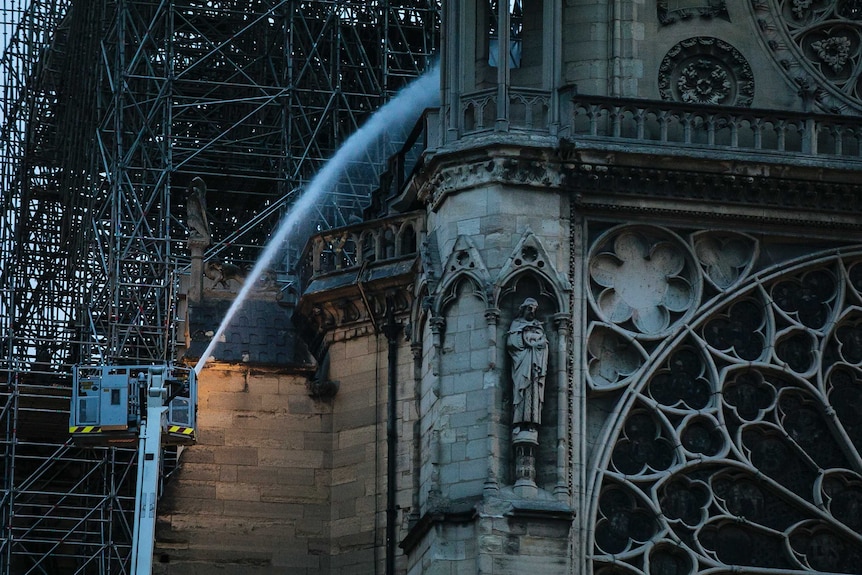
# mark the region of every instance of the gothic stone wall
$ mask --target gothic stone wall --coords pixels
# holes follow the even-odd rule
[[[340,382],[339,390],[332,401],[331,494],[331,574],[342,574],[384,572],[387,481],[387,371],[388,343],[386,337],[375,335],[369,324],[336,331],[329,346],[331,379]],[[396,498],[398,531],[410,511],[412,480],[410,474],[412,448],[413,362],[409,344],[404,337],[399,337],[397,351],[396,398],[398,409],[395,427],[399,442],[396,455]]]
[[[219,365],[205,368],[199,379],[198,444],[184,450],[179,475],[169,484],[160,502],[154,573],[177,575],[213,573],[256,575],[283,573],[322,573],[328,566],[331,509],[331,470],[334,416],[331,405],[309,399],[304,377],[241,366]]]
[[[512,476],[506,417],[511,409],[503,334],[520,299],[527,294],[552,305],[548,292],[569,290],[570,309],[554,309],[572,318],[571,349],[549,347],[572,364],[562,365],[570,408],[555,422],[568,430],[569,485],[561,486],[577,514],[567,547],[552,548],[563,536],[541,542],[546,556],[559,559],[558,571],[592,569],[599,575],[618,575],[655,570],[676,574],[768,568],[800,572],[855,572],[862,560],[857,509],[862,496],[859,468],[862,431],[858,409],[862,376],[862,235],[858,219],[844,219],[844,212],[858,213],[858,182],[850,171],[800,173],[797,179],[723,177],[740,183],[743,201],[713,185],[708,196],[695,183],[722,165],[704,160],[696,177],[680,172],[667,198],[664,180],[634,181],[635,171],[620,165],[586,166],[557,186],[551,160],[532,170],[527,148],[517,155],[501,144],[494,159],[463,153],[449,166],[438,156],[438,171],[420,193],[430,206],[427,247],[440,251],[424,259],[430,311],[423,344],[421,505],[429,523],[409,551],[411,571],[457,574],[485,564],[488,573],[509,573],[529,551],[530,528],[550,521],[533,510],[524,533],[502,524],[531,502],[509,495]],[[536,502],[548,502],[558,486],[538,472]],[[760,203],[771,187],[781,188],[780,201],[765,207]],[[487,433],[486,460],[470,445]],[[517,290],[523,276],[541,278],[524,293]],[[553,457],[541,450],[535,466],[553,466]],[[498,517],[497,532],[482,529],[490,517]],[[559,319],[539,312],[548,330]],[[829,198],[846,198],[843,210]]]
[[[563,84],[576,84],[581,94],[604,95],[732,106],[801,110],[804,104],[799,89],[802,84],[819,93],[816,100],[833,100],[831,93],[841,90],[857,56],[849,46],[858,39],[858,24],[851,19],[810,7],[810,3],[751,0],[742,2],[712,1],[602,2],[579,0],[565,3],[563,9]],[[826,22],[840,20],[855,30],[830,30]],[[840,96],[842,106],[849,104],[858,109],[858,95]],[[835,56],[846,43],[847,48],[837,62]],[[818,48],[811,47],[816,39]]]

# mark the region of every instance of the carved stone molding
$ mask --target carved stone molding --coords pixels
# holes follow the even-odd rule
[[[804,180],[795,180],[764,176],[752,176],[670,170],[639,167],[581,165],[571,173],[567,183],[577,194],[574,202],[582,208],[621,210],[653,211],[676,214],[708,213],[710,218],[748,219],[762,222],[803,224],[809,222],[832,228],[862,230],[862,222],[851,216],[862,210],[862,184]],[[710,205],[723,206],[720,212],[711,209]]]
[[[558,187],[563,178],[557,163],[546,157],[485,157],[476,160],[462,159],[458,162],[442,166],[434,174],[432,178],[423,182],[419,190],[418,198],[436,207],[445,196],[452,192],[460,191],[489,183],[499,183],[507,185],[522,185],[544,187]]]
[[[388,305],[393,305],[396,316],[404,316],[409,314],[413,303],[413,294],[407,287],[409,282],[405,279],[403,285],[387,282],[376,285],[372,282],[366,284],[354,283],[346,287],[303,295],[297,310],[299,320],[303,327],[303,334],[313,349],[323,341],[337,341],[372,334],[383,324]]]
[[[754,79],[750,66],[741,53],[728,43],[716,38],[708,37],[695,37],[681,41],[668,51],[660,66],[658,79],[660,95],[665,100],[697,104],[737,106],[750,106],[754,96]]]

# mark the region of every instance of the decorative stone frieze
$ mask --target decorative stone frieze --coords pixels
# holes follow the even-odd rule
[[[511,185],[545,187],[558,187],[563,179],[555,158],[546,156],[532,158],[528,156],[509,157],[502,154],[497,157],[464,158],[440,167],[431,179],[422,182],[418,194],[418,199],[437,207],[444,197],[450,193],[492,183]]]
[[[860,218],[850,216],[861,210],[862,186],[856,183],[809,180],[787,180],[767,176],[693,172],[637,167],[580,164],[566,182],[577,192],[575,203],[583,208],[606,210],[624,210],[662,212],[673,215],[707,214],[713,219],[743,219],[773,223],[790,222],[800,224],[809,223],[830,228],[862,229]],[[722,204],[721,213],[708,209],[710,203]]]

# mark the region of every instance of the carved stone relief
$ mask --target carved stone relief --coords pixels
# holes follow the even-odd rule
[[[742,571],[852,573],[862,564],[862,261],[862,248],[835,250],[757,268],[760,249],[755,238],[730,232],[696,232],[685,237],[657,228],[626,226],[612,229],[596,239],[590,252],[591,318],[587,344],[588,384],[592,403],[608,416],[592,442],[591,505],[585,512],[594,528],[591,544],[596,575],[655,572],[679,574]],[[644,279],[634,292],[613,287],[630,278],[622,270],[635,261]],[[634,309],[645,309],[648,302],[653,310],[646,324],[634,322]],[[606,304],[623,300],[633,312],[628,314]],[[670,291],[678,295],[675,309],[664,304]],[[655,339],[650,333],[661,327],[662,339]]]
[[[761,33],[779,65],[804,98],[809,99],[826,112],[837,113],[850,108],[862,113],[862,82],[859,77],[862,66],[862,3],[857,0],[752,0],[752,7]]]
[[[749,217],[764,221],[775,220],[775,207],[783,211],[796,210],[793,222],[799,225],[824,225],[826,219],[818,218],[818,214],[827,213],[828,226],[855,230],[862,229],[860,218],[845,218],[846,214],[856,214],[862,210],[862,187],[855,183],[844,184],[835,182],[743,175],[714,174],[690,171],[675,171],[649,168],[580,164],[577,172],[568,179],[569,184],[580,188],[581,194],[574,199],[580,206],[604,209],[618,207],[623,201],[632,206],[642,205],[644,199],[669,201],[669,212],[679,214],[688,212],[715,218],[723,216],[703,202],[718,201],[723,205],[742,208],[749,212]]]
[[[675,45],[664,57],[659,70],[659,89],[661,97],[666,100],[688,103],[735,106],[750,106],[754,96],[754,81],[751,69],[747,61],[733,46],[719,39],[710,37],[696,37],[684,40]]]
[[[730,20],[724,0],[658,0],[657,5],[657,15],[660,22],[664,25],[672,24],[677,21],[690,19],[694,17],[709,18],[717,17],[726,20]]]

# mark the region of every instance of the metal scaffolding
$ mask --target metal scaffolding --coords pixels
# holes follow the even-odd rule
[[[6,0],[0,10],[2,100],[0,109],[0,435],[3,458],[0,491],[0,573],[123,573],[127,569],[132,451],[115,447],[82,449],[67,443],[69,368],[76,363],[139,363],[172,359],[182,327],[177,312],[180,277],[187,269],[185,201],[187,184],[196,176],[205,180],[213,242],[206,255],[242,265],[254,261],[261,246],[308,181],[375,109],[429,66],[438,46],[439,10],[438,0]],[[364,208],[373,183],[352,176],[317,206],[320,228],[341,225]]]

